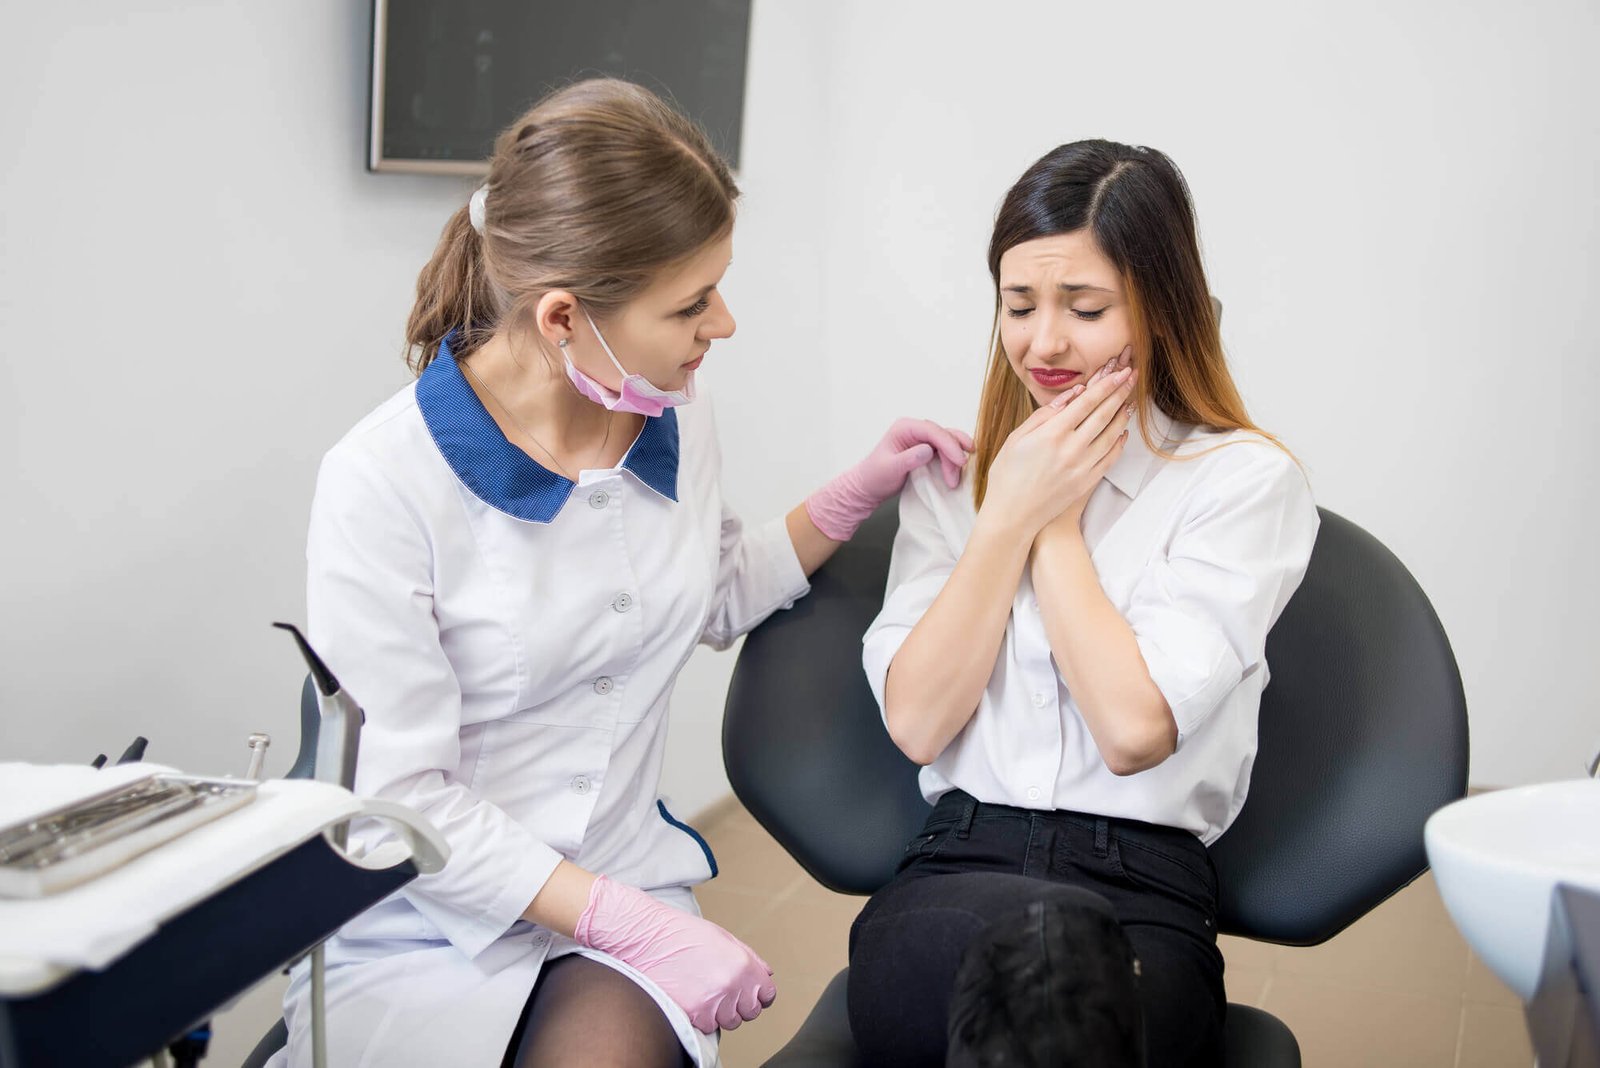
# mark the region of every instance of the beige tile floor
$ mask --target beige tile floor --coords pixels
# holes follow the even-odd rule
[[[1519,1003],[1471,954],[1444,911],[1431,876],[1423,877],[1328,943],[1312,948],[1280,947],[1223,937],[1229,1000],[1270,1010],[1292,1028],[1300,1042],[1306,1068],[1397,1066],[1408,1068],[1503,1068],[1533,1064]],[[845,965],[848,928],[865,899],[834,894],[817,885],[742,808],[729,803],[706,817],[700,827],[716,852],[721,874],[697,892],[705,914],[749,943],[772,965],[780,981],[780,999],[758,1019],[724,1036],[724,1063],[730,1068],[756,1068],[792,1036],[831,977]]]

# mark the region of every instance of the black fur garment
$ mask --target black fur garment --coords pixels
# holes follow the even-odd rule
[[[1085,906],[1032,903],[988,925],[967,948],[956,976],[950,1005],[948,1067],[958,1068],[1141,1068],[1144,1062],[1142,1021],[1138,993],[1138,965],[1124,930],[1108,912]]]

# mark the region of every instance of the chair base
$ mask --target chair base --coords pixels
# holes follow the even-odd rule
[[[834,977],[799,1030],[786,1046],[765,1063],[768,1068],[867,1068],[856,1050],[849,1027],[846,998],[848,968]],[[1290,1029],[1270,1013],[1248,1006],[1229,1004],[1224,1035],[1226,1068],[1300,1068],[1302,1062],[1298,1045]]]

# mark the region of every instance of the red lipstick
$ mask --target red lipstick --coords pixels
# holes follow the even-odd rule
[[[1076,371],[1044,368],[1031,368],[1030,373],[1038,384],[1047,389],[1064,389],[1072,384],[1081,377],[1081,373]]]

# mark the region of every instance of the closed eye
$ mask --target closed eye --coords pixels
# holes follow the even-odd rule
[[[1092,322],[1101,318],[1109,308],[1109,305],[1100,309],[1086,310],[1073,309],[1073,314],[1081,320]],[[1031,308],[1014,308],[1006,307],[1006,314],[1012,318],[1017,319],[1025,318],[1035,309]]]
[[[707,298],[702,298],[687,308],[680,310],[679,314],[686,318],[692,318],[697,316],[704,312],[709,306],[709,302]]]

